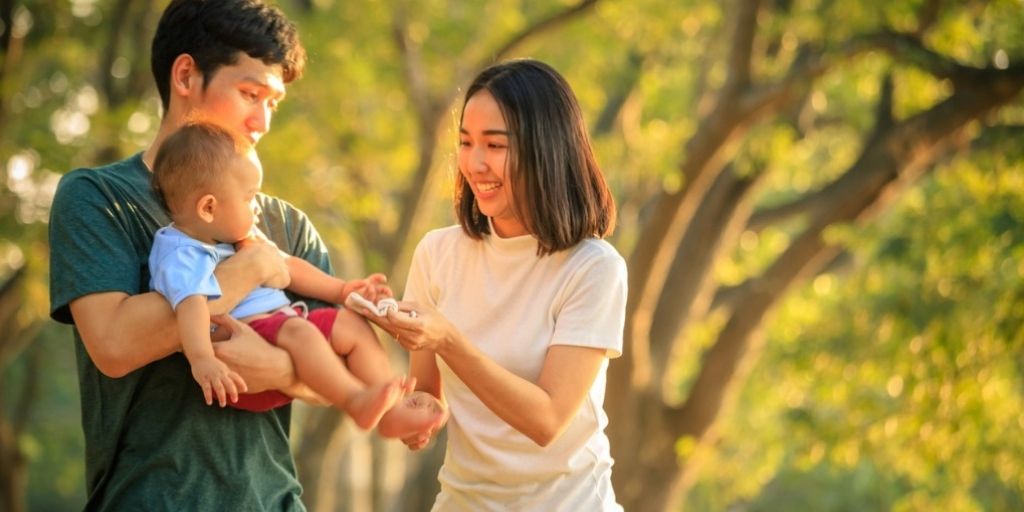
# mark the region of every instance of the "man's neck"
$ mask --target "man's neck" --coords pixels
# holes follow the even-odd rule
[[[157,134],[147,149],[143,152],[143,162],[151,172],[158,151],[164,140],[177,130],[183,125],[182,116],[174,115],[167,113],[161,121]]]

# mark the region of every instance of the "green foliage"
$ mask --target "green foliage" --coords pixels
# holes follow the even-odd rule
[[[1024,510],[1023,382],[1024,366],[1024,231],[1022,151],[1018,134],[952,162],[907,196],[876,226],[832,230],[856,261],[853,270],[821,275],[787,300],[767,327],[764,357],[744,388],[738,411],[720,424],[723,436],[687,504],[692,510]],[[434,147],[430,164],[441,172],[430,187],[430,227],[451,223],[450,193],[460,95],[475,64],[488,62],[511,35],[575,2],[534,0],[353,2],[322,0],[305,12],[296,1],[280,3],[298,26],[310,56],[306,75],[292,86],[260,148],[267,192],[287,198],[310,214],[346,276],[390,269],[386,254],[424,145]],[[76,167],[94,165],[144,149],[159,124],[159,102],[148,84],[112,108],[101,84],[112,71],[116,90],[130,92],[138,79],[149,83],[147,49],[110,32],[115,1],[28,0],[16,9],[26,35],[18,65],[4,67],[0,148],[0,279],[27,261],[33,278],[23,315],[46,320],[46,214],[56,177]],[[710,109],[707,94],[724,84],[735,2],[641,0],[601,3],[587,15],[524,42],[508,56],[546,59],[565,74],[579,95],[598,155],[621,207],[615,246],[628,255],[657,193],[683,187],[678,165],[688,156],[686,144]],[[758,207],[781,206],[826,185],[853,164],[874,126],[885,74],[893,74],[893,115],[899,119],[919,112],[950,94],[950,84],[875,51],[844,63],[817,80],[798,110],[758,123],[738,145],[735,169],[746,177],[765,172]],[[32,462],[29,503],[37,510],[75,509],[82,501],[82,453],[71,345],[66,327],[49,325],[2,377],[8,403],[24,383],[32,355],[43,353],[40,396],[22,443]],[[790,0],[762,3],[774,10],[759,17],[752,81],[769,85],[784,77],[802,49],[835,50],[857,35],[886,30],[914,31],[927,0],[875,1]],[[924,40],[930,48],[965,64],[999,66],[1001,59],[1024,55],[1024,10],[1018,0],[947,3]],[[719,284],[739,284],[774,261],[806,221],[798,219],[746,233],[714,273]],[[402,22],[419,53],[428,98],[443,112],[435,140],[425,140],[393,31]],[[681,392],[696,372],[724,318],[708,316],[671,369]],[[1020,125],[1024,109],[1019,103],[994,114],[992,122]],[[104,51],[117,40],[118,70],[102,69]],[[131,13],[144,30],[166,2],[156,2],[151,13]],[[676,443],[680,453],[694,450],[692,438]]]
[[[770,328],[766,353],[747,386],[735,417],[728,424],[719,456],[692,497],[695,509],[718,508],[736,499],[749,502],[751,510],[789,510],[802,502],[812,510],[1019,510],[1024,504],[1024,446],[1018,433],[1024,425],[1022,365],[1024,312],[1024,216],[1019,199],[1024,191],[1024,175],[1000,153],[956,161],[906,197],[896,209],[874,227],[842,235],[858,263],[851,274],[825,274],[787,302]]]

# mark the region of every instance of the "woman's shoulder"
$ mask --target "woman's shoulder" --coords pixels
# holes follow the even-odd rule
[[[576,245],[572,250],[572,258],[584,261],[603,261],[616,264],[620,263],[624,265],[625,260],[616,248],[611,244],[605,240],[596,238],[588,238]]]
[[[427,232],[421,239],[420,245],[433,249],[449,248],[455,244],[464,243],[472,240],[465,234],[460,225],[453,225],[434,229]]]
[[[571,249],[571,253],[566,261],[566,266],[573,269],[573,273],[579,276],[601,275],[608,278],[625,279],[627,274],[627,268],[625,260],[616,248],[604,239],[590,238],[581,242]]]

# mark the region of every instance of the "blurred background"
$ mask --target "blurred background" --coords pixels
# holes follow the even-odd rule
[[[266,171],[265,190],[305,209],[321,231],[343,278],[384,271],[401,294],[411,249],[426,230],[453,223],[450,200],[460,93],[479,69],[496,60],[528,56],[546,60],[564,73],[576,91],[621,212],[612,242],[629,261],[630,286],[625,355],[610,364],[608,405],[618,498],[627,510],[768,511],[1024,511],[1024,102],[1024,3],[1020,0],[433,0],[403,1],[281,0],[278,4],[297,25],[310,55],[306,76],[294,84],[259,149]],[[149,43],[165,0],[1,0],[0,19],[0,510],[79,510],[84,502],[83,449],[71,329],[48,320],[47,210],[62,173],[119,159],[145,148],[158,127],[159,103],[149,70]],[[308,508],[314,511],[427,511],[434,495],[442,442],[421,454],[357,431],[336,411],[297,406],[292,441]],[[405,355],[384,339],[400,368]]]

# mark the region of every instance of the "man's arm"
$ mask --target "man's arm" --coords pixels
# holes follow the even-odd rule
[[[231,336],[229,340],[212,343],[217,358],[242,375],[259,375],[264,380],[258,381],[246,380],[248,392],[253,393],[272,389],[276,389],[289,396],[317,405],[329,405],[328,401],[297,380],[290,355],[284,350],[269,344],[249,326],[227,315],[218,315],[210,318]]]
[[[181,346],[173,312],[165,299],[157,293],[152,292],[131,296],[122,292],[103,292],[83,296],[72,301],[69,306],[88,353],[99,370],[107,376],[117,378],[179,350]],[[288,272],[275,248],[268,244],[251,244],[217,267],[215,274],[222,289],[223,297],[209,303],[212,314],[224,313],[234,307],[250,291],[259,284],[280,278]],[[252,343],[254,362],[244,368],[236,368],[249,385],[250,391],[290,386],[294,381],[294,369],[286,352],[259,340],[260,344]]]

